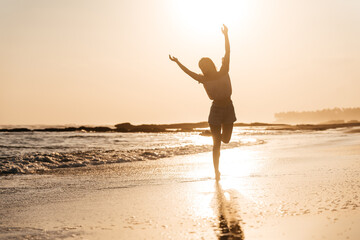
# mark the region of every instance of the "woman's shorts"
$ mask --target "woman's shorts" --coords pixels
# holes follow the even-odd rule
[[[234,122],[237,120],[235,114],[234,107],[232,102],[231,101],[228,105],[224,106],[215,105],[214,103],[212,104],[209,115],[208,119],[208,123],[214,125],[229,124]]]

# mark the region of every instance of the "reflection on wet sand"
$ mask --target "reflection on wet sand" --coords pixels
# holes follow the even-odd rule
[[[240,225],[241,219],[239,213],[239,207],[237,201],[236,202],[238,192],[234,190],[230,190],[224,191],[221,186],[220,182],[216,182],[215,187],[216,189],[214,199],[214,209],[217,215],[218,221],[218,227],[216,230],[217,235],[219,240],[241,240],[245,239],[243,231]]]

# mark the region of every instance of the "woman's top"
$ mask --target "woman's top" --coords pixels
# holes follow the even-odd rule
[[[212,100],[217,101],[217,100],[230,99],[232,92],[232,88],[229,75],[228,72],[225,72],[219,71],[214,79],[212,79],[203,82],[203,85],[207,93],[208,97]]]

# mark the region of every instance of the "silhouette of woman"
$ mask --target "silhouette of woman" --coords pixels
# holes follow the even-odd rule
[[[175,62],[183,71],[195,80],[203,84],[209,98],[213,100],[208,119],[213,139],[213,161],[216,181],[220,180],[219,162],[221,142],[225,143],[229,143],[232,134],[233,124],[236,120],[234,108],[231,98],[232,90],[229,74],[230,50],[230,45],[228,35],[228,28],[223,24],[222,32],[225,38],[225,55],[222,60],[222,66],[218,72],[213,61],[209,58],[205,57],[200,60],[198,65],[202,72],[202,74],[198,74],[191,71],[183,65],[180,62],[176,57],[169,55],[170,60]]]

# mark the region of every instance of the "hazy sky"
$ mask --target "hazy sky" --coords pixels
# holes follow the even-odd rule
[[[197,63],[202,56],[211,57],[219,68],[224,51],[224,40],[220,28],[222,23],[228,24],[231,49],[230,74],[233,86],[233,101],[239,122],[272,121],[274,112],[294,110],[312,110],[336,107],[360,107],[360,0],[224,0],[220,1],[152,0],[97,1],[63,0],[22,0],[0,0],[0,124],[114,124],[127,121],[134,123],[161,123],[206,121],[211,103],[202,86],[190,78],[167,58],[170,52],[193,71],[200,72]]]

